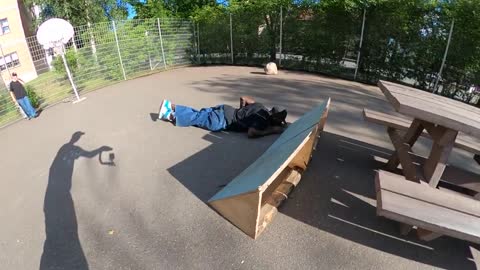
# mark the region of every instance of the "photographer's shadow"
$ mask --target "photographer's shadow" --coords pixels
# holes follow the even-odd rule
[[[53,161],[49,171],[49,177],[44,202],[44,207],[46,238],[43,249],[40,265],[40,269],[88,269],[88,263],[85,257],[78,235],[78,227],[73,200],[70,192],[72,185],[72,178],[75,162],[79,157],[92,158],[100,154],[104,151],[111,151],[112,147],[104,146],[89,152],[74,144],[86,133],[80,132],[75,132],[72,136],[69,142],[60,147]],[[99,162],[105,165],[114,165],[113,160],[110,162]],[[110,154],[110,158],[113,159],[113,154]]]

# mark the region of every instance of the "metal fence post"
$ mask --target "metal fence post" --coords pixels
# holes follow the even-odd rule
[[[120,63],[124,78],[124,80],[127,80],[125,71],[122,58],[121,55],[117,33],[115,22],[116,21],[112,21],[112,22],[114,33],[117,49],[119,57]]]
[[[281,5],[280,10],[280,33],[279,56],[279,68],[281,65],[282,57],[283,33],[283,9]]]
[[[440,69],[437,76],[436,81],[433,88],[432,93],[434,93],[435,92],[439,82],[440,78],[442,75],[443,70],[448,52],[450,44],[453,31],[454,27],[454,22],[455,20],[453,18],[451,25],[448,39],[444,55]]]
[[[193,30],[192,28],[193,32],[193,47],[195,55],[195,59],[196,58],[198,57],[197,40],[196,26],[194,21],[193,20],[192,18]]]
[[[160,20],[161,19],[157,18],[157,24],[159,33],[160,41],[161,48],[163,61],[164,65],[164,68],[167,69],[167,67],[165,57],[164,49],[163,45],[163,41],[161,29],[160,24]]]
[[[233,34],[232,17],[232,13],[230,13],[230,39],[231,55],[231,61],[232,65],[234,63],[233,48]]]
[[[197,41],[198,39],[197,44],[198,53],[200,56],[200,27],[199,29],[200,21],[197,25]]]
[[[83,98],[81,99],[78,93],[78,91],[72,77],[65,55],[66,53],[64,45],[62,43],[61,52],[61,57],[63,61],[64,66],[67,73],[68,78],[70,82],[77,100],[72,103],[76,103],[81,101],[85,99],[86,98]]]
[[[363,38],[365,25],[366,15],[366,9],[364,9],[363,12],[363,18],[362,22],[361,35],[360,40],[359,47],[357,55],[356,67],[355,69],[354,80],[356,80],[357,75],[359,67],[360,56],[361,54],[361,50],[363,42]]]
[[[98,65],[98,61],[96,45],[95,38],[92,30],[91,29],[91,23],[89,22],[87,22],[87,26],[90,37],[90,43],[92,51],[92,55],[93,53],[95,63]]]

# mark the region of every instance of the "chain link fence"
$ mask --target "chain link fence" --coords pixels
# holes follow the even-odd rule
[[[131,20],[99,23],[75,27],[75,35],[73,41],[66,45],[65,56],[68,67],[72,75],[72,81],[81,95],[87,92],[124,80],[135,78],[168,69],[191,64],[196,53],[194,30],[194,25],[191,20],[168,19]],[[22,118],[22,113],[11,99],[7,88],[10,80],[9,74],[14,71],[18,72],[21,79],[28,67],[26,59],[30,60],[32,64],[28,74],[32,77],[25,83],[27,91],[36,93],[33,98],[29,95],[33,103],[41,107],[45,107],[63,101],[70,101],[73,96],[73,86],[68,77],[62,58],[51,49],[45,50],[38,42],[35,36],[27,38],[24,43],[28,51],[20,57],[20,64],[2,72],[3,82],[0,86],[0,127]],[[15,47],[2,46],[3,51],[7,52],[19,50]],[[2,59],[8,57],[0,55]]]
[[[214,18],[204,18],[197,21],[199,64],[212,64],[263,65],[272,60],[281,67],[287,69],[307,71],[373,84],[382,79],[396,82],[436,93],[468,103],[478,105],[480,88],[480,75],[467,69],[467,63],[471,58],[479,56],[476,47],[478,39],[464,34],[466,29],[475,29],[475,21],[467,19],[454,25],[454,19],[438,7],[422,8],[414,5],[406,12],[398,14],[403,2],[389,2],[387,8],[380,9],[374,8],[347,10],[337,6],[317,5],[313,8],[300,6],[276,7],[261,11],[245,8],[228,12],[226,8]]]

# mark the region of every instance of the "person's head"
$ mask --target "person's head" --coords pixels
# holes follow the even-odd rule
[[[282,126],[286,124],[287,111],[285,108],[278,106],[274,106],[270,111],[270,121],[271,125],[276,126]]]
[[[13,72],[12,75],[12,79],[13,81],[17,81],[18,79],[17,73],[15,72]]]
[[[72,136],[70,140],[70,143],[74,144],[75,143],[86,133],[80,131],[76,131],[78,132],[75,132]]]

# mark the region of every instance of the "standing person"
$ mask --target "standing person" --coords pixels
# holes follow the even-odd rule
[[[274,107],[270,110],[262,104],[257,102],[251,97],[245,96],[240,98],[240,108],[237,109],[228,105],[220,105],[215,107],[205,108],[198,110],[186,106],[173,104],[168,100],[163,100],[160,108],[159,119],[171,122],[180,127],[195,126],[212,131],[231,130],[229,131],[247,132],[250,138],[254,138],[283,132],[286,126],[286,120],[287,112],[284,108]]]
[[[21,107],[27,116],[29,120],[38,116],[37,112],[36,111],[31,104],[31,103],[27,95],[27,93],[23,85],[23,81],[22,80],[18,78],[17,73],[13,72],[12,75],[12,81],[10,84],[10,94],[14,102]]]

